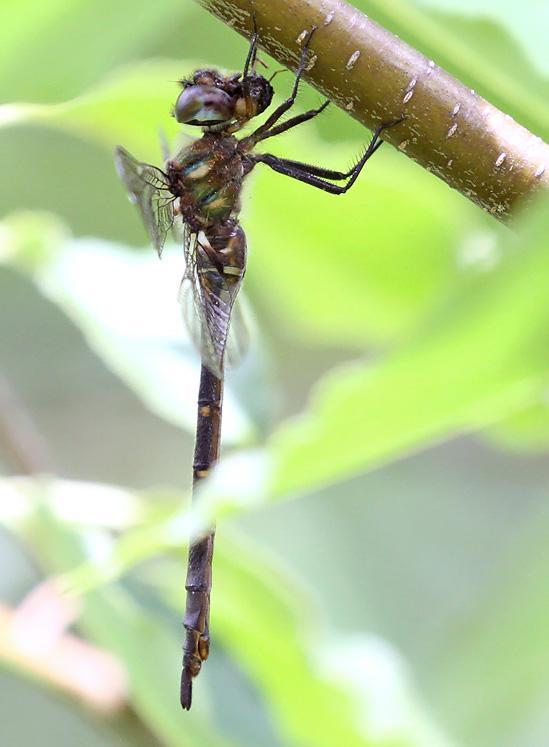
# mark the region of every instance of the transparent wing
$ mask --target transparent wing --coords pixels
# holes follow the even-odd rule
[[[236,299],[232,309],[230,328],[225,351],[225,364],[229,367],[235,367],[242,361],[250,345],[250,333],[248,325],[246,322],[246,315],[244,312],[242,295]]]
[[[146,228],[154,247],[160,256],[168,233],[174,224],[174,216],[173,203],[175,198],[170,191],[167,178],[161,170],[151,165],[139,162],[127,151],[120,146],[116,149],[115,160],[117,170],[125,185],[132,201],[138,206]]]
[[[234,365],[233,344],[227,346],[231,324],[231,313],[241,282],[224,276],[213,263],[204,248],[207,240],[204,236],[191,233],[186,226],[184,243],[186,267],[180,290],[180,300],[183,316],[190,335],[201,356],[202,362],[217,376],[222,377],[227,351],[229,355],[229,363]],[[236,333],[236,329],[231,335],[231,339],[240,338],[236,343],[241,358],[244,335]]]

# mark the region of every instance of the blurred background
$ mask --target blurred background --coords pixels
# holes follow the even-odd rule
[[[253,333],[248,358],[228,375],[222,463],[204,494],[218,522],[212,605],[213,652],[196,684],[193,710],[181,713],[178,700],[190,480],[199,364],[179,316],[176,295],[184,264],[180,247],[170,245],[159,263],[113,168],[113,148],[121,143],[140,159],[161,164],[160,130],[172,141],[179,133],[170,114],[179,79],[202,65],[241,70],[248,43],[189,0],[86,2],[82,0],[9,0],[3,4],[0,76],[0,467],[0,737],[3,745],[111,747],[126,745],[272,747],[546,747],[549,730],[549,559],[548,218],[542,206],[521,220],[514,235],[388,145],[379,151],[348,196],[338,199],[258,168],[248,181],[241,212],[250,252],[244,292]],[[544,0],[424,0],[383,3],[355,0],[356,5],[540,136],[549,138],[549,10]],[[273,152],[339,169],[351,163],[371,135],[334,106],[319,120],[273,142]],[[316,105],[321,96],[304,85],[298,107]],[[287,94],[292,78],[289,73],[276,78],[277,96]]]

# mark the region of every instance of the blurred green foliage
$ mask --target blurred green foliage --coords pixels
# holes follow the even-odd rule
[[[76,633],[119,660],[128,678],[127,707],[107,716],[60,694],[28,664],[9,657],[9,634],[0,635],[6,673],[0,680],[0,732],[6,744],[91,745],[386,747],[546,747],[549,674],[546,487],[549,472],[542,457],[548,446],[549,217],[543,202],[509,232],[400,154],[384,147],[347,197],[337,199],[258,168],[244,194],[242,219],[251,247],[245,288],[256,319],[251,351],[242,368],[229,373],[224,416],[224,458],[202,494],[201,509],[187,510],[198,363],[182,327],[175,299],[183,262],[179,246],[169,247],[158,265],[112,166],[112,149],[120,142],[145,161],[160,163],[159,131],[177,141],[178,129],[169,115],[180,77],[202,64],[240,69],[247,43],[188,0],[162,3],[8,0],[0,13],[5,38],[0,52],[0,206],[0,264],[2,380],[26,406],[43,438],[56,474],[49,482],[19,478],[3,450],[0,594],[12,606],[43,577],[59,573],[79,606]],[[357,0],[355,4],[541,136],[549,137],[547,3]],[[213,596],[213,656],[198,681],[193,711],[183,715],[177,701],[187,531],[212,517],[219,519]],[[343,112],[334,110],[272,146],[276,153],[341,169],[362,149],[368,134]],[[35,723],[67,723],[66,729],[38,729],[26,712],[40,695]],[[0,396],[0,425],[9,431],[11,410]],[[289,88],[289,75],[277,77],[277,96]],[[319,99],[304,86],[299,107]],[[21,695],[15,675],[26,683]]]

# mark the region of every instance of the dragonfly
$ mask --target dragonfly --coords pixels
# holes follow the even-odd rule
[[[344,194],[353,186],[365,164],[383,143],[381,135],[384,130],[401,122],[402,118],[378,125],[369,144],[353,167],[342,172],[254,151],[257,145],[319,116],[329,104],[329,99],[317,107],[281,120],[295,103],[301,80],[308,66],[314,26],[303,40],[298,64],[290,95],[267,115],[265,121],[250,134],[238,138],[234,135],[270,107],[274,94],[272,82],[257,71],[259,35],[254,17],[254,28],[242,73],[225,74],[215,69],[200,69],[180,82],[182,89],[175,103],[173,114],[179,123],[201,128],[203,134],[166,161],[163,169],[137,160],[120,145],[116,150],[115,158],[117,169],[132,201],[138,208],[153,245],[160,256],[168,234],[177,220],[182,230],[185,267],[180,293],[183,314],[191,337],[201,357],[196,436],[193,467],[193,498],[199,483],[207,477],[219,458],[220,447],[224,370],[230,356],[230,331],[233,308],[245,274],[247,249],[245,234],[239,222],[240,198],[244,180],[258,164],[263,164],[277,172],[335,195]],[[186,583],[185,634],[180,692],[181,707],[186,710],[191,708],[193,680],[199,673],[210,649],[210,598],[215,526],[190,542]]]

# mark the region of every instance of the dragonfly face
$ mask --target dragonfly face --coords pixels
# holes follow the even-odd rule
[[[214,69],[197,70],[191,78],[181,81],[183,89],[176,102],[174,109],[174,115],[178,122],[195,126],[210,127],[237,122],[239,128],[245,122],[263,112],[270,105],[273,95],[273,88],[267,79],[254,72],[243,77],[241,74],[225,75]]]

